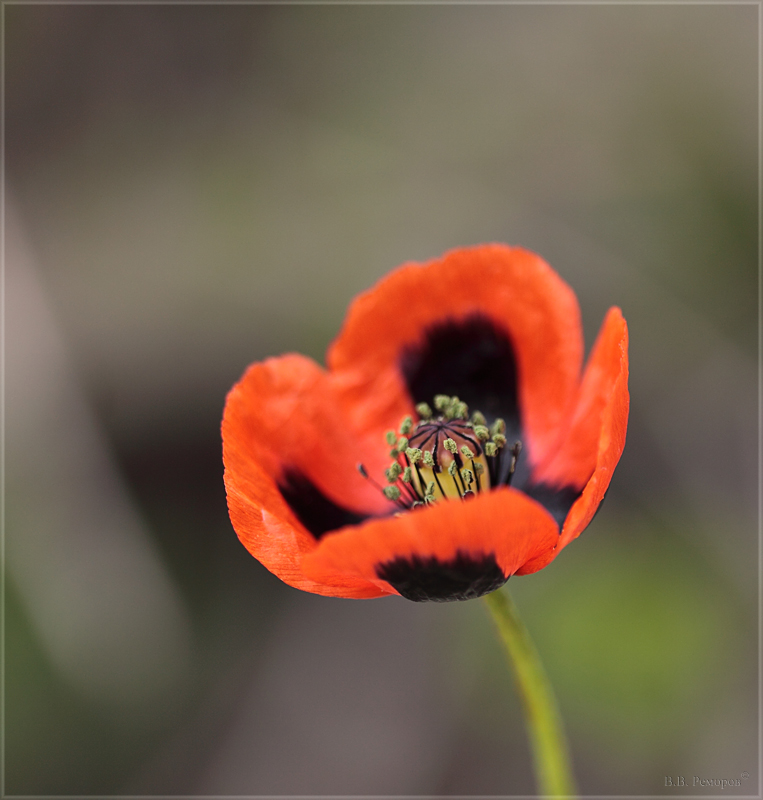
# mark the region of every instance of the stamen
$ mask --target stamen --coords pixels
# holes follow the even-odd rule
[[[409,435],[413,427],[413,422],[411,416],[407,416],[403,418],[400,427],[400,433],[405,436]]]
[[[384,495],[390,500],[395,501],[399,501],[401,494],[401,490],[396,486],[386,486],[383,490]]]
[[[440,491],[443,500],[447,499],[446,493],[441,484],[438,476],[438,472],[434,471],[433,473],[435,481]]]
[[[464,401],[455,401],[452,408],[453,418],[467,420],[469,417],[469,413],[467,404]]]
[[[480,442],[486,442],[490,437],[490,432],[488,428],[483,424],[478,424],[474,425],[474,434]]]
[[[402,473],[403,469],[399,463],[396,461],[391,464],[391,465],[385,472],[385,476],[387,480],[390,484],[394,484],[398,479]]]
[[[444,395],[436,395],[434,398],[434,405],[437,410],[444,413],[446,409],[450,406],[451,402],[450,396]]]
[[[428,420],[433,417],[433,413],[431,407],[427,403],[423,402],[416,405],[415,409],[420,418],[424,420]]]
[[[460,479],[458,468],[454,460],[449,466],[448,471],[453,480],[454,485],[459,497],[463,499],[463,492],[461,487],[459,487],[459,477]]]
[[[484,466],[481,462],[472,460],[471,463],[476,477],[475,480],[477,488],[477,493],[480,493],[482,490],[481,481],[481,477],[484,472]]]
[[[362,463],[358,463],[357,468],[362,477],[367,480],[376,488],[381,492],[384,492],[384,488],[370,476]]]
[[[422,459],[422,449],[408,447],[406,450],[406,455],[412,464],[417,465]]]
[[[497,418],[491,427],[491,432],[495,438],[495,434],[505,434],[506,428],[505,421],[501,418]]]
[[[395,431],[390,430],[385,433],[387,444],[391,446],[395,445],[397,438]]]
[[[517,461],[522,449],[522,445],[521,441],[517,440],[511,449],[512,458],[506,482],[509,486],[516,468]]]

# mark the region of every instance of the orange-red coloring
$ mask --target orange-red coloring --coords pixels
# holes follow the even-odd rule
[[[244,546],[272,572],[293,587],[325,595],[362,598],[399,594],[413,600],[456,600],[480,596],[501,586],[511,575],[533,573],[546,565],[588,525],[604,496],[625,443],[629,403],[627,325],[618,307],[610,308],[583,372],[583,341],[579,307],[574,293],[541,258],[523,249],[494,244],[454,250],[431,263],[402,265],[351,304],[342,330],[328,351],[326,370],[304,356],[290,354],[251,365],[227,397],[222,426],[225,481],[231,522]]]

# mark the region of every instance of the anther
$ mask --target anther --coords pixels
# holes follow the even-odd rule
[[[443,443],[444,448],[449,452],[453,454],[456,454],[458,448],[456,442],[450,438],[446,438]]]
[[[483,424],[477,424],[473,426],[475,435],[479,441],[486,442],[490,437],[490,433],[488,428]]]
[[[491,432],[494,436],[497,434],[505,434],[506,428],[505,421],[501,418],[497,418],[491,427]]]
[[[408,438],[402,435],[397,441],[395,446],[398,451],[403,452],[408,448]]]
[[[396,486],[393,485],[384,487],[383,492],[385,496],[388,500],[396,501],[400,499],[401,494],[401,490]]]
[[[521,441],[516,441],[511,449],[512,457],[509,474],[510,476],[514,473],[516,466],[517,461],[522,449],[522,445]]]
[[[466,420],[469,418],[469,414],[468,407],[466,403],[462,401],[457,401],[453,403],[452,410],[453,418]]]
[[[416,405],[415,409],[420,418],[424,420],[428,420],[432,418],[433,412],[430,406],[425,402],[423,402]]]
[[[486,426],[486,420],[483,414],[479,411],[475,411],[472,415],[471,421],[476,430],[477,426]]]
[[[436,395],[434,398],[434,402],[435,408],[439,411],[444,412],[450,406],[451,402],[451,398],[446,395]]]
[[[443,411],[446,419],[450,420],[460,418],[463,409],[466,409],[466,404],[461,402],[457,396],[452,396],[454,397],[448,398],[448,402]],[[467,410],[467,416],[468,414],[468,408]]]
[[[486,456],[491,457],[495,457],[497,453],[497,445],[493,442],[486,442],[485,447],[485,452]]]
[[[387,444],[391,446],[395,445],[397,438],[396,431],[390,430],[386,432],[386,438]]]
[[[400,433],[406,437],[411,431],[413,427],[413,422],[411,416],[407,416],[403,418],[400,427]]]
[[[423,453],[423,463],[425,467],[430,468],[434,468],[434,460],[433,455],[431,451],[425,450]]]
[[[412,483],[412,471],[411,467],[406,467],[403,471],[402,478],[403,482],[408,483]]]
[[[422,457],[422,450],[415,448],[410,448],[410,447],[406,449],[406,455],[412,464],[416,465],[421,461]]]
[[[505,435],[499,433],[493,434],[493,441],[498,449],[502,449],[506,443],[506,439]]]
[[[469,459],[473,459],[475,457],[475,453],[466,445],[462,445],[460,449],[461,454],[465,457]]]
[[[385,475],[388,482],[392,484],[395,483],[402,473],[403,469],[399,463],[395,461],[391,465],[385,472]]]

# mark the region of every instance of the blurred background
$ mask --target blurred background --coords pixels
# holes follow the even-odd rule
[[[9,794],[498,794],[533,794],[534,783],[520,707],[482,603],[419,605],[402,600],[346,601],[301,594],[269,574],[240,546],[226,514],[219,429],[225,394],[251,361],[294,350],[321,361],[351,298],[401,262],[433,258],[453,247],[495,240],[524,246],[541,254],[577,290],[589,348],[609,305],[620,304],[630,325],[632,406],[628,442],[605,505],[585,534],[546,570],[508,583],[558,691],[583,795],[719,794],[692,778],[743,780],[735,795],[758,792],[757,653],[757,117],[758,54],[756,5],[714,5],[284,6],[5,5],[6,355],[5,791]],[[666,788],[666,776],[685,776],[687,789]]]

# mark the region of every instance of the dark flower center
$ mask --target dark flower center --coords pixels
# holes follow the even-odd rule
[[[468,499],[499,484],[510,485],[521,449],[519,440],[506,452],[505,422],[499,417],[488,428],[484,415],[477,411],[470,416],[468,406],[457,397],[438,395],[433,399],[437,415],[426,402],[415,406],[420,418],[415,426],[410,416],[403,418],[398,432],[388,431],[386,437],[393,460],[385,475],[388,485],[380,489],[387,498],[406,510],[449,499]],[[508,470],[501,469],[505,451],[510,459]],[[360,474],[372,481],[363,466],[359,465]]]

